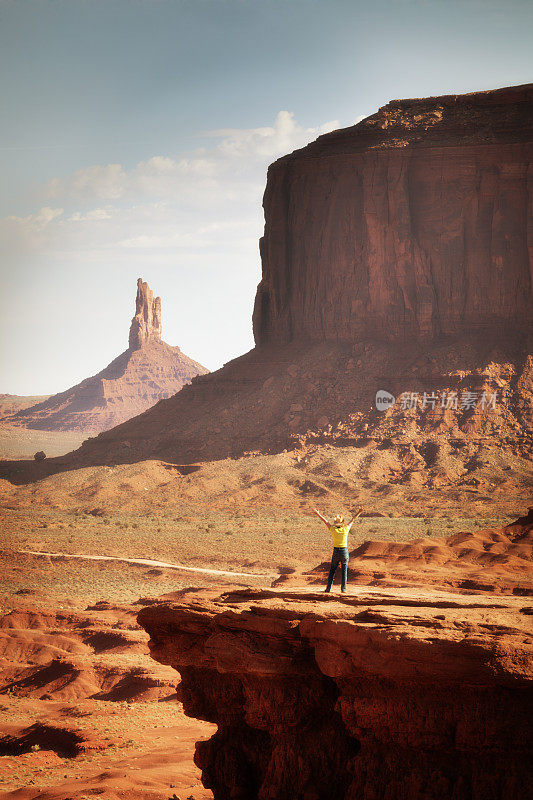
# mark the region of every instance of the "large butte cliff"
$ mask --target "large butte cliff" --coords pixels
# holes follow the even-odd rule
[[[195,759],[206,787],[212,789],[216,800],[447,800],[522,800],[532,780],[530,757],[533,706],[531,612],[523,598],[452,594],[423,590],[368,588],[352,589],[352,596],[326,596],[307,590],[233,590],[220,597],[183,590],[180,600],[155,603],[142,609],[137,620],[150,633],[150,653],[159,662],[173,666],[181,675],[180,692],[186,714],[219,725],[211,740],[197,743]]]
[[[496,91],[392,102],[355,126],[325,135],[306,147],[278,160],[270,167],[264,200],[265,234],[261,244],[263,277],[256,296],[254,328],[256,343],[286,343],[295,339],[356,341],[365,338],[400,342],[470,334],[480,330],[514,335],[532,321],[531,286],[533,271],[533,166],[532,161],[533,89],[531,85]]]
[[[208,372],[203,366],[182,353],[179,347],[171,346],[161,340],[161,298],[154,297],[149,285],[140,278],[137,282],[136,309],[130,327],[128,348],[99,373],[60,393],[54,395],[39,403],[18,412],[7,419],[8,423],[43,430],[78,430],[90,432],[103,431],[141,413],[163,398],[167,398],[178,391],[195,376]]]

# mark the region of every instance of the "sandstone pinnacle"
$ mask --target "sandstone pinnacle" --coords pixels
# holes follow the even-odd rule
[[[152,290],[148,286],[147,282],[143,282],[142,278],[138,278],[137,284],[136,307],[136,312],[131,323],[129,335],[129,350],[135,350],[141,348],[144,343],[150,340],[161,340],[161,300],[159,296],[154,299]]]

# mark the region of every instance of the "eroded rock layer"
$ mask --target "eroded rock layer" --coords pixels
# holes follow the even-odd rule
[[[239,590],[217,597],[204,591],[193,597],[188,590],[179,602],[163,602],[143,608],[137,619],[150,634],[150,652],[157,661],[174,666],[182,675],[181,691],[186,714],[218,724],[218,732],[208,741],[197,744],[195,760],[202,770],[204,786],[212,789],[216,800],[377,800],[447,800],[519,800],[532,777],[527,759],[531,741],[533,639],[530,612],[522,598],[460,595],[424,590],[364,588],[344,597],[328,597],[302,588],[293,591]]]
[[[515,332],[531,321],[532,226],[533,84],[487,92],[391,102],[355,126],[330,133],[270,165],[264,199],[265,233],[261,245],[263,275],[255,301],[254,328],[256,344],[285,343],[298,339],[350,341],[369,338],[383,341],[426,340],[483,330]]]

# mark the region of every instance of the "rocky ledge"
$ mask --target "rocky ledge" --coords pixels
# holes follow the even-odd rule
[[[525,598],[447,593],[409,588],[350,587],[349,594],[328,596],[309,589],[231,591],[219,596],[205,590],[187,590],[142,609],[137,620],[149,632],[151,657],[180,671],[184,711],[190,716],[216,723],[219,730],[209,741],[197,743],[195,758],[205,786],[213,791],[215,800],[418,800],[519,800],[532,777],[528,762],[531,746],[533,640],[530,609]]]

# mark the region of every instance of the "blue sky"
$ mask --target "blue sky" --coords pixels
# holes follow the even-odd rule
[[[4,297],[0,339],[0,392],[28,394],[57,392],[100,370],[126,347],[137,277],[143,277],[163,300],[163,337],[212,369],[251,348],[251,305],[260,273],[257,241],[263,229],[261,200],[268,163],[328,130],[349,125],[392,99],[487,89],[528,82],[532,75],[533,4],[527,0],[372,0],[73,0],[0,0],[0,159],[3,179],[0,194],[0,265]]]

